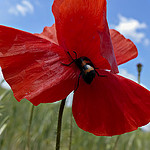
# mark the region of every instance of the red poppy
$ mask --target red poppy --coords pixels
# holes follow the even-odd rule
[[[77,54],[78,59],[79,58],[84,56],[89,58],[97,69],[97,72],[106,77],[99,77],[96,73],[96,75],[91,84],[87,84],[81,77],[80,79],[78,88],[74,95],[73,105],[72,108],[74,117],[78,126],[84,130],[99,136],[110,136],[132,131],[143,125],[147,124],[150,120],[150,92],[136,83],[120,76],[116,74],[118,70],[117,66],[130,60],[137,56],[137,50],[134,44],[129,40],[124,38],[120,33],[115,30],[109,30],[106,18],[106,0],[54,0],[53,11],[55,18],[55,24],[51,27],[45,27],[43,33],[39,34],[33,34],[0,25],[0,64],[2,68],[5,79],[10,85],[14,93],[14,95],[18,101],[25,98],[35,105],[42,103],[51,103],[65,98],[70,92],[74,90],[77,84],[80,71],[74,62],[69,66],[63,65],[70,63],[72,60],[68,53],[75,59],[74,50]]]

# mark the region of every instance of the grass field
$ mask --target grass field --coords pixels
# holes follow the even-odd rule
[[[22,100],[21,102],[17,102],[13,96],[13,92],[0,88],[0,150],[28,150],[28,130],[30,114],[33,105],[26,100]],[[80,129],[76,124],[73,119],[73,124],[72,146],[71,150],[150,150],[150,133],[143,132],[139,129],[136,131],[119,136],[109,137],[97,137]],[[31,150],[55,150],[55,141],[56,135],[57,119],[60,102],[59,103],[49,104],[42,104],[34,108],[33,117],[31,126],[30,137],[30,142]],[[61,150],[68,150],[69,144],[70,131],[71,109],[70,107],[65,107],[63,118],[62,132],[61,143]]]

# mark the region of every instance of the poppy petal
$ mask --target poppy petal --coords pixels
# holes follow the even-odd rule
[[[137,57],[138,53],[137,49],[135,45],[131,40],[127,39],[121,34],[117,31],[113,29],[110,29],[110,33],[113,46],[117,62],[118,65],[125,63],[128,61]]]
[[[99,74],[107,76],[105,77],[98,77],[97,75],[91,85],[87,85],[81,78],[80,83],[78,90],[74,93],[73,108],[73,114],[76,122],[79,127],[84,130],[92,133],[98,136],[110,136],[122,134],[128,132],[135,130],[139,127],[144,125],[150,122],[150,92],[146,89],[138,84],[130,80],[118,75],[105,71],[99,71]]]
[[[74,56],[72,52],[72,51],[76,51],[78,57],[86,56],[87,57],[91,60],[96,67],[103,69],[111,69],[114,73],[118,72],[117,64],[116,61],[111,41],[107,22],[106,17],[106,0],[60,0],[54,0],[53,8],[53,12],[55,17],[55,21],[57,33],[57,36],[59,44],[67,51],[68,51]]]
[[[55,24],[54,24],[50,27],[46,27],[48,26],[44,27],[44,28],[43,32],[40,34],[36,33],[35,35],[39,36],[40,37],[48,40],[52,42],[53,43],[57,44],[58,46],[58,42],[56,32]]]
[[[61,62],[68,60],[69,61],[63,49],[59,46],[37,36],[26,32],[4,26],[0,26],[0,65],[2,69],[5,79],[10,85],[14,93],[14,95],[18,101],[24,98],[28,99],[30,101],[35,105],[42,103],[54,102],[55,101],[60,100],[64,98],[74,89],[74,85],[76,80],[76,75],[72,67],[63,66]]]

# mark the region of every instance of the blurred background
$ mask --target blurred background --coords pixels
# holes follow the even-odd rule
[[[138,73],[137,64],[142,64],[142,69],[140,77],[141,85],[145,86],[148,89],[150,89],[150,71],[149,67],[150,63],[149,61],[150,51],[150,21],[149,17],[150,11],[150,1],[146,0],[125,0],[127,1],[113,0],[111,1],[107,0],[107,14],[109,26],[121,32],[126,38],[130,38],[137,46],[139,53],[137,58],[123,65],[119,66],[120,73],[121,75],[138,82]],[[27,137],[30,117],[32,106],[28,101],[22,100],[19,104],[15,99],[12,92],[7,84],[3,79],[1,72],[0,74],[0,150],[28,150],[27,141],[28,141]],[[54,18],[50,8],[54,0],[4,0],[6,1],[0,0],[0,24],[12,27],[33,33],[41,33],[45,25],[46,26],[51,26],[54,22]],[[97,137],[78,128],[74,120],[72,122],[73,129],[72,130],[72,150],[86,150],[84,149],[94,150],[150,150],[149,140],[150,142],[150,126],[145,127],[136,131],[119,136],[109,137]],[[57,117],[60,103],[53,104],[41,104],[37,107],[34,108],[31,130],[31,144],[30,146],[32,150],[51,150],[55,149],[56,128],[57,122]],[[61,149],[64,150],[68,149],[69,145],[70,128],[71,120],[71,102],[68,102],[64,112],[63,120],[61,144]],[[69,101],[71,101],[70,97]]]

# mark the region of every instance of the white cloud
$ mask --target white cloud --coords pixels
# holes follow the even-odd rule
[[[18,14],[18,13],[17,9],[16,9],[12,7],[7,11],[11,14],[13,14],[17,16]]]
[[[133,81],[137,83],[138,83],[137,78],[136,76],[130,73],[125,69],[120,69],[119,71],[119,75],[120,75]],[[150,90],[150,89],[147,88],[149,87],[147,87],[143,84],[141,83],[140,85],[149,90]]]
[[[3,81],[4,79],[3,75],[1,71],[1,67],[0,69],[0,81],[1,85],[0,86],[6,89],[10,89],[10,87],[7,83],[6,81]]]
[[[150,39],[146,38],[145,40],[144,38],[144,43],[142,43],[146,46],[150,45]]]
[[[73,90],[67,97],[66,101],[66,105],[67,107],[71,107],[72,105],[74,93]]]
[[[139,43],[143,42],[144,45],[147,46],[150,44],[150,40],[146,37],[146,35],[142,30],[147,28],[147,25],[144,23],[142,23],[135,19],[131,18],[127,18],[121,15],[119,15],[119,24],[117,25],[113,25],[114,28],[127,37],[133,39],[131,40],[135,40],[133,41]]]
[[[126,69],[120,69],[119,72],[120,72],[119,75],[120,75],[127,78],[132,80],[136,82],[137,82],[137,80],[136,76],[132,75],[133,74],[128,73]]]
[[[148,123],[148,124],[140,128],[145,132],[150,132],[150,123]]]
[[[22,16],[26,16],[27,13],[33,13],[34,12],[34,8],[32,4],[28,1],[26,0],[24,0],[20,3],[22,4],[16,4],[16,6],[15,7],[11,7],[8,11],[10,14],[17,15],[21,14]]]

